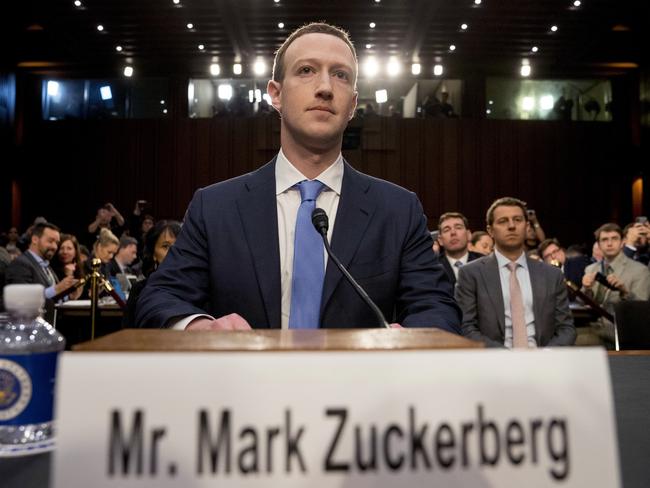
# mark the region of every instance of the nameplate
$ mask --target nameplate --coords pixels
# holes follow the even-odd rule
[[[573,349],[516,352],[496,351],[299,352],[211,353],[63,353],[57,395],[58,442],[54,457],[55,488],[200,487],[415,487],[426,486],[501,487],[544,486],[551,487],[620,486],[617,440],[606,354],[599,349]]]

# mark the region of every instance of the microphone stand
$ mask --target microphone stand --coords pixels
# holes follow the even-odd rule
[[[122,310],[126,308],[126,304],[122,299],[108,279],[100,272],[101,260],[97,258],[93,258],[91,262],[91,271],[81,278],[78,282],[52,298],[54,302],[58,301],[71,293],[78,288],[83,286],[87,283],[90,282],[91,316],[91,340],[95,339],[95,327],[97,322],[99,309],[98,305],[99,293],[102,290],[107,292],[115,301]]]
[[[324,245],[329,257],[336,265],[341,272],[346,278],[360,297],[373,311],[381,325],[386,328],[391,328],[389,324],[385,319],[380,309],[372,300],[365,291],[356,281],[347,270],[340,261],[333,253],[331,249],[327,238],[328,222],[328,217],[324,210],[317,208],[312,212],[312,222],[317,231],[322,237]]]

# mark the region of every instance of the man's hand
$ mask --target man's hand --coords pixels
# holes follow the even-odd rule
[[[78,281],[72,276],[66,276],[65,278],[57,283],[54,288],[55,290],[55,294],[57,295],[62,292],[66,290],[77,283]]]
[[[398,323],[393,323],[389,324],[389,327],[392,328],[403,328],[403,326],[402,326]]]
[[[76,264],[74,263],[69,263],[65,265],[64,266],[64,273],[66,277],[71,276],[73,276],[76,269]]]
[[[583,277],[582,281],[582,285],[586,288],[590,288],[593,286],[595,279],[596,274],[595,272],[593,273],[586,273]]]
[[[199,330],[250,330],[252,329],[249,323],[239,315],[234,313],[215,319],[213,319],[202,317],[195,319],[184,329],[190,331]]]
[[[616,275],[612,274],[611,274],[607,276],[607,281],[621,293],[621,295],[625,295],[629,292],[628,291],[625,285]]]
[[[645,229],[642,223],[637,223],[630,227],[629,227],[625,238],[625,242],[628,246],[637,247],[639,244],[640,231],[641,232]]]

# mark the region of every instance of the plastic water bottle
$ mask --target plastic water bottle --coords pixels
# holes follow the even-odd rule
[[[44,288],[40,285],[7,285],[4,289],[4,300],[7,313],[4,317],[0,317],[0,457],[21,455],[47,451],[54,447],[53,405],[56,370],[58,353],[64,349],[65,343],[63,336],[41,317],[44,300]]]

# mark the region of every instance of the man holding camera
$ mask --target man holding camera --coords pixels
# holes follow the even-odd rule
[[[585,274],[582,281],[583,291],[594,298],[594,300],[612,313],[615,304],[625,300],[648,300],[650,296],[650,270],[645,266],[627,257],[623,251],[624,243],[622,230],[617,224],[607,223],[598,228],[595,233],[596,240],[603,255],[603,260],[592,264],[585,269]],[[594,325],[596,335],[608,346],[612,346],[614,337],[612,323],[602,318],[599,323]]]
[[[650,226],[646,216],[638,217],[635,222],[627,225],[624,229],[623,233],[625,244],[623,251],[627,257],[643,264],[647,266],[650,261],[650,248],[649,244]]]

